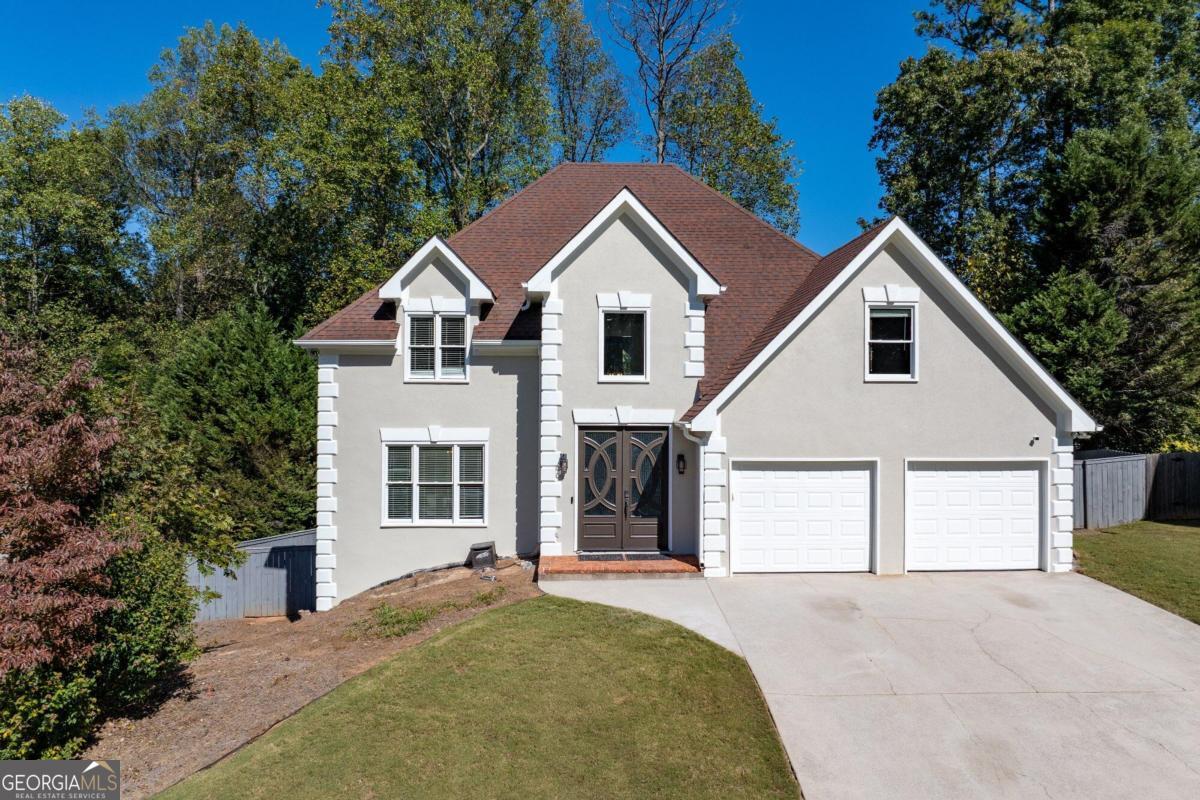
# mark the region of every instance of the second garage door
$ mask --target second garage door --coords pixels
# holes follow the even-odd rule
[[[906,477],[906,564],[908,570],[982,570],[1037,569],[1039,565],[1040,531],[1039,473],[1037,468],[997,468],[983,463],[910,468]]]
[[[867,571],[870,567],[871,535],[871,471],[867,468],[833,468],[829,466],[798,463],[741,464],[732,470],[732,526],[731,569],[736,572],[837,571]]]

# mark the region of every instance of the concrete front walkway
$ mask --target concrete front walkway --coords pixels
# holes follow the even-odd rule
[[[542,585],[550,593],[630,608],[674,620],[745,656],[763,689],[807,800],[846,798],[1140,798],[1200,797],[1200,627],[1080,574],[1011,573],[915,574],[906,576],[830,575],[749,576],[702,581],[559,581]]]

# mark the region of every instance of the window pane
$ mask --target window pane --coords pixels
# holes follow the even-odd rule
[[[452,478],[451,464],[452,460],[451,453],[453,448],[447,447],[421,447],[419,453],[419,473],[421,482],[450,483]]]
[[[467,483],[483,483],[483,447],[460,447],[459,454],[459,481]]]
[[[430,347],[420,348],[414,347],[410,349],[410,375],[417,377],[434,377],[434,349]]]
[[[412,485],[391,485],[387,487],[388,500],[387,505],[387,517],[391,520],[412,520]]]
[[[411,467],[411,447],[406,446],[402,447],[389,447],[387,452],[388,460],[388,468],[387,481],[392,482],[400,481],[407,482],[412,480]]]
[[[644,359],[645,329],[645,315],[637,313],[604,313],[604,375],[640,376],[645,374]]]
[[[447,317],[443,316],[441,319],[441,344],[445,346],[465,346],[465,318],[461,317]]]
[[[869,347],[870,361],[869,365],[871,374],[882,374],[911,375],[911,345],[907,343],[871,343]]]
[[[423,346],[432,347],[434,344],[434,319],[431,315],[427,317],[410,317],[410,346]]]
[[[482,486],[461,486],[459,492],[459,519],[481,520],[483,516],[484,491]]]
[[[419,498],[419,508],[420,518],[424,520],[452,520],[452,508],[453,488],[448,485],[429,485],[421,484]],[[422,458],[422,466],[425,459]]]
[[[911,341],[911,311],[907,309],[872,309],[870,313],[870,340],[876,340]]]
[[[465,348],[457,347],[444,347],[441,352],[441,368],[443,377],[461,377],[465,376]]]

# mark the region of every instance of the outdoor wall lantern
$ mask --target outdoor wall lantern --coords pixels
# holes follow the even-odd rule
[[[677,471],[679,475],[685,475],[687,466],[685,455],[681,453],[677,455],[676,464]]]
[[[557,465],[556,475],[559,481],[563,480],[567,471],[567,457],[565,453],[560,453]]]

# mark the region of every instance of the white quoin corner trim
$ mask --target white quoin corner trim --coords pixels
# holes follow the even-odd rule
[[[547,296],[551,294],[555,273],[577,252],[587,245],[611,220],[624,215],[661,246],[668,257],[688,278],[690,295],[710,298],[721,293],[723,287],[654,216],[628,188],[624,188],[523,285],[530,295]]]
[[[399,301],[403,305],[407,305],[408,293],[405,283],[409,275],[438,259],[449,266],[468,284],[468,300],[473,303],[494,302],[494,295],[486,283],[439,237],[435,236],[428,240],[379,290],[380,299]]]
[[[1086,433],[1100,430],[1096,422],[986,308],[982,303],[898,216],[885,224],[878,235],[760,352],[692,419],[690,429],[696,433],[713,431],[720,411],[771,359],[781,349],[876,255],[890,245],[896,246],[964,318],[995,348],[997,352],[1057,413],[1059,431],[1071,433]],[[884,287],[887,301],[889,287]]]
[[[335,516],[337,509],[336,485],[337,473],[335,461],[338,451],[336,432],[339,418],[334,403],[340,391],[335,377],[340,364],[338,353],[318,352],[317,470],[316,531],[316,611],[328,611],[338,602],[337,587],[335,580],[337,530]]]

